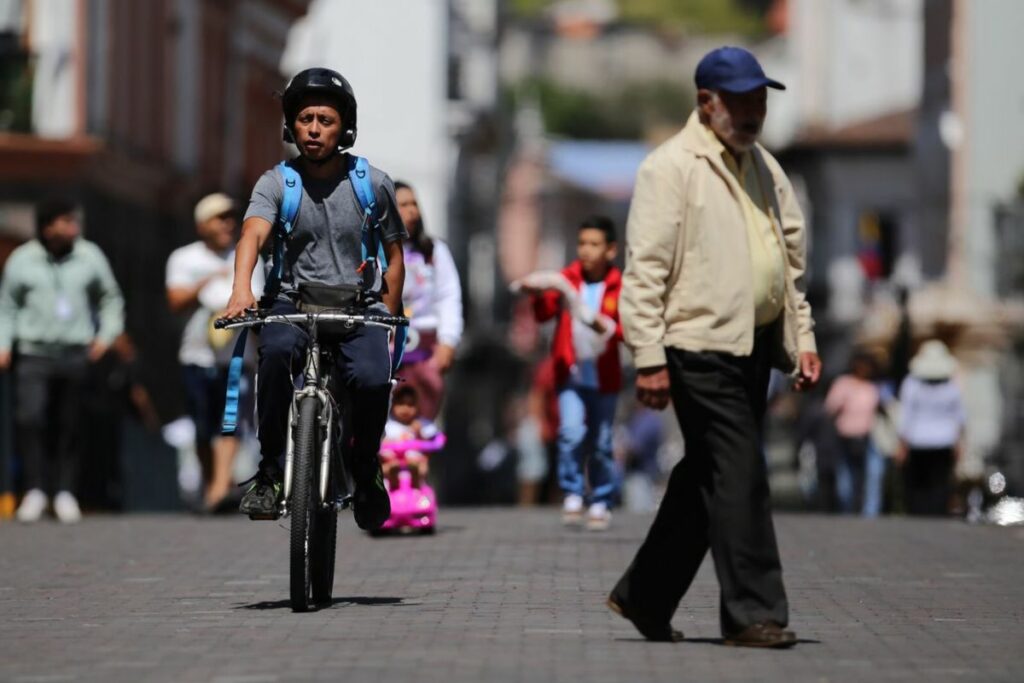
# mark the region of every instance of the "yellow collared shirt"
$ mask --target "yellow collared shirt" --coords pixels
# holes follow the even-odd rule
[[[742,206],[747,231],[751,263],[755,317],[755,328],[775,322],[785,306],[785,267],[782,251],[773,223],[771,206],[751,157],[751,151],[744,152],[737,160],[718,139],[710,128],[703,126],[706,133],[720,150],[723,161],[741,188],[739,200]]]

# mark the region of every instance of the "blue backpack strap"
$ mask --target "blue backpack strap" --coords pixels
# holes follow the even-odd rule
[[[364,213],[361,241],[362,247],[362,269],[368,266],[373,267],[375,261],[380,267],[382,275],[387,272],[388,265],[381,235],[381,229],[376,193],[373,187],[369,163],[365,158],[349,154],[349,178],[358,202]],[[392,375],[401,365],[409,330],[404,326],[400,326],[395,329],[394,350],[392,361]]]
[[[362,268],[375,262],[380,266],[382,274],[387,271],[387,261],[380,235],[381,229],[376,194],[373,188],[369,163],[365,158],[354,155],[349,155],[349,166],[348,175],[357,199],[364,213],[361,238],[362,254]]]
[[[282,178],[282,201],[279,210],[278,222],[275,227],[274,240],[273,269],[270,277],[275,288],[284,274],[284,243],[293,230],[296,217],[301,204],[302,190],[302,179],[298,172],[283,160],[276,166]]]
[[[302,180],[298,172],[283,160],[276,167],[282,177],[282,201],[279,210],[278,222],[275,226],[272,270],[265,286],[265,290],[271,297],[275,294],[284,272],[284,249],[286,240],[293,230],[302,197]],[[243,329],[238,336],[232,354],[228,369],[224,414],[222,422],[222,435],[233,435],[237,429],[241,382],[248,329]]]
[[[241,379],[243,368],[245,347],[249,328],[245,328],[238,335],[232,354],[227,373],[227,387],[221,433],[227,436],[234,435],[237,429],[241,386]]]
[[[399,326],[395,328],[394,349],[392,360],[392,375],[394,375],[401,366],[408,337],[408,326]]]

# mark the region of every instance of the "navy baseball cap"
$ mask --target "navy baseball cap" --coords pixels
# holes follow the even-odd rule
[[[724,46],[711,51],[702,58],[697,67],[695,75],[695,82],[698,89],[721,90],[733,93],[745,93],[764,86],[785,91],[785,85],[767,77],[759,63],[752,53],[740,47]]]

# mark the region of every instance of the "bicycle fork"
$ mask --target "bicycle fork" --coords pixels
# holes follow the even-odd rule
[[[319,457],[319,475],[318,488],[320,505],[325,509],[335,506],[335,500],[328,500],[329,485],[331,474],[331,453],[333,434],[334,409],[327,390],[320,385],[320,359],[319,344],[314,341],[310,346],[307,356],[303,388],[295,392],[289,409],[288,428],[287,433],[282,503],[285,507],[282,513],[287,514],[287,503],[290,499],[293,481],[295,444],[294,435],[298,419],[297,405],[305,397],[316,397],[321,409],[317,414],[318,427],[317,434],[321,434]]]

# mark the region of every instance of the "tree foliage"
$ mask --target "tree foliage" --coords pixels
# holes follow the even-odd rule
[[[660,126],[681,126],[693,105],[693,93],[687,86],[669,81],[653,81],[628,83],[616,91],[600,95],[580,89],[564,86],[547,79],[532,79],[514,89],[515,98],[530,97],[539,103],[546,130],[549,134],[576,139],[642,139],[650,129]]]
[[[764,3],[748,0],[615,0],[622,21],[649,25],[656,28],[698,33],[732,33],[746,35],[755,35],[764,31],[761,15]],[[523,18],[537,18],[543,15],[544,11],[555,4],[555,0],[509,0],[509,6],[513,15]]]

